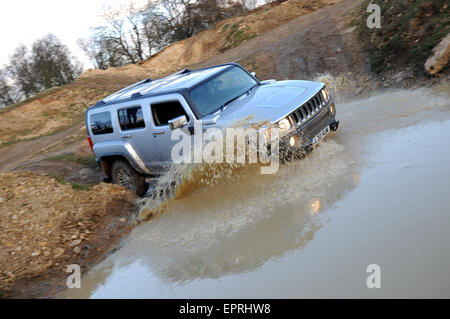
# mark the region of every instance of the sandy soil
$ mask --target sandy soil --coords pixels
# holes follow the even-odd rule
[[[134,196],[117,185],[101,183],[86,191],[73,189],[70,184],[60,184],[53,178],[34,174],[30,172],[14,173],[0,172],[0,203],[1,207],[0,230],[0,290],[4,297],[46,297],[65,285],[65,269],[68,264],[79,264],[85,272],[92,262],[97,260],[113,247],[119,238],[131,228],[130,214],[134,209]]]

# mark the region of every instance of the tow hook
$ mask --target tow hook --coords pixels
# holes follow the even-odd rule
[[[338,121],[334,120],[330,125],[330,127],[332,131],[336,131],[338,128],[340,121]]]

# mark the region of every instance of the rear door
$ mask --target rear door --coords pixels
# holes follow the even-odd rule
[[[119,129],[120,137],[123,142],[129,143],[148,169],[152,171],[152,167],[159,160],[159,154],[152,136],[152,124],[150,112],[144,108],[141,104],[138,104],[134,103],[124,106],[117,107],[116,113]]]

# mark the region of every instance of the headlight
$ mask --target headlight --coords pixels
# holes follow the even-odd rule
[[[330,98],[329,92],[327,88],[325,87],[324,87],[321,92],[323,98],[325,102],[328,102]]]
[[[278,126],[279,125],[281,131],[284,132],[288,131],[290,129],[291,125],[291,124],[288,118],[285,118],[278,122]]]

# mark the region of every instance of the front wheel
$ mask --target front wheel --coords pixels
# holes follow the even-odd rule
[[[147,190],[147,185],[145,181],[145,177],[132,168],[128,162],[124,160],[118,160],[113,163],[111,171],[112,178],[114,183],[123,186],[130,191],[141,197],[145,195]]]

